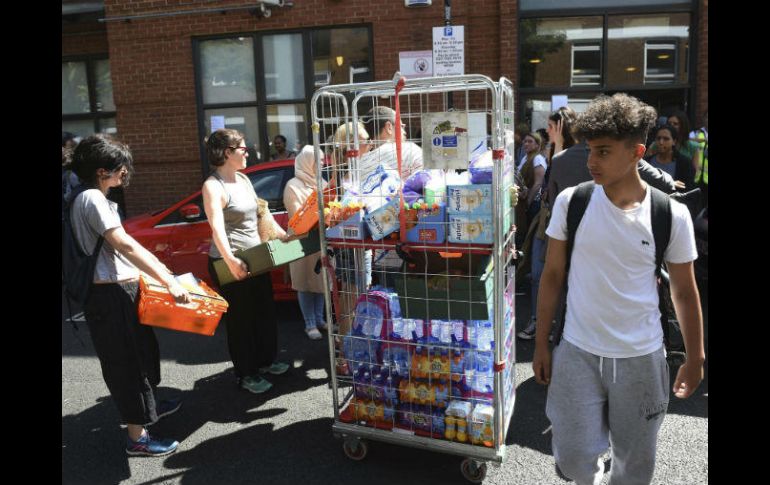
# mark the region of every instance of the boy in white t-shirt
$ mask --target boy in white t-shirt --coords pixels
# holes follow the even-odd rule
[[[537,383],[549,385],[546,413],[553,426],[553,450],[558,470],[578,484],[600,483],[604,472],[600,456],[612,445],[611,483],[635,484],[650,483],[654,472],[657,435],[668,405],[669,371],[665,356],[656,285],[655,248],[651,218],[651,188],[638,176],[637,163],[645,151],[644,141],[657,116],[653,108],[623,93],[595,99],[576,123],[576,135],[587,142],[589,153],[587,166],[596,185],[575,236],[569,273],[565,275],[567,258],[567,209],[575,188],[566,189],[557,197],[546,234],[550,237],[545,266],[541,279],[537,311],[536,347],[532,365]],[[671,282],[671,293],[685,342],[687,359],[678,372],[673,390],[678,398],[690,397],[703,378],[704,353],[702,318],[692,262],[697,258],[692,223],[686,207],[671,200],[671,235],[664,256]],[[568,275],[567,309],[563,339],[551,354],[547,341],[557,300]]]

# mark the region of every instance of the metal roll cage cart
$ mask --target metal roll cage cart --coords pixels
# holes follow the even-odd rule
[[[368,452],[367,439],[462,456],[461,472],[468,481],[481,484],[486,474],[488,460],[499,465],[505,456],[505,441],[514,407],[515,389],[514,233],[512,136],[513,132],[513,85],[506,77],[496,82],[483,75],[469,75],[404,80],[398,72],[392,81],[325,86],[312,96],[312,126],[316,166],[319,220],[331,367],[331,380],[334,411],[333,434],[344,439],[343,450],[350,459],[362,460]],[[390,167],[377,167],[385,181],[375,191],[366,193],[373,166],[358,169],[365,152],[383,145],[376,133],[369,133],[369,141],[362,141],[359,127],[370,107],[390,106],[396,110],[395,135],[405,119],[406,142],[395,137],[397,165],[391,152]],[[461,168],[459,173],[432,170],[434,179],[414,203],[407,201],[403,183],[409,177],[405,150],[417,147],[412,141],[422,142],[425,168]],[[487,185],[470,186],[454,181],[466,171],[468,181],[471,142],[486,157]],[[458,151],[435,149],[446,129],[466,143]],[[398,183],[385,190],[387,172],[397,174]],[[465,199],[467,215],[449,205]],[[373,219],[391,204],[391,218]],[[380,285],[369,289],[371,275],[378,277]],[[472,200],[464,190],[482,189]],[[451,163],[441,158],[450,152],[456,156]],[[388,265],[381,263],[383,255],[392,256]],[[487,212],[478,212],[479,203]]]

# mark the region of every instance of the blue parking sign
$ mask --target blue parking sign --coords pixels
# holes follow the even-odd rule
[[[452,27],[450,26],[446,26],[444,29],[444,34],[447,36],[452,36]]]

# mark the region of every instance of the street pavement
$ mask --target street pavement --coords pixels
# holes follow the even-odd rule
[[[285,375],[269,377],[275,386],[265,394],[255,395],[237,389],[228,355],[224,325],[211,337],[156,329],[161,351],[161,396],[179,396],[185,401],[181,410],[151,427],[151,433],[180,440],[178,452],[164,457],[127,457],[124,450],[126,432],[120,427],[118,414],[101,376],[100,367],[85,323],[76,334],[68,323],[62,322],[62,484],[316,484],[467,484],[460,471],[461,457],[371,441],[368,456],[358,463],[345,457],[341,441],[332,435],[333,410],[329,376],[328,341],[310,341],[305,335],[297,303],[279,303],[279,359],[294,366]],[[516,398],[514,413],[506,442],[506,457],[501,465],[489,464],[485,485],[558,485],[566,483],[555,476],[550,433],[542,434],[549,425],[544,413],[546,388],[535,383],[531,366],[534,342],[517,341]],[[672,396],[660,433],[654,484],[689,485],[708,483],[708,369],[705,379],[692,397],[684,401]],[[517,327],[523,328],[529,316],[528,294],[516,298]],[[707,323],[708,307],[703,310]],[[676,369],[671,369],[672,384]]]

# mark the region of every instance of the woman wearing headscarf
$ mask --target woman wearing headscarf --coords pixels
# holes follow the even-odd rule
[[[320,255],[320,251],[301,259],[290,263],[290,272],[293,290],[297,291],[299,304],[305,323],[305,332],[311,340],[320,340],[322,336],[318,329],[327,330],[327,325],[324,320],[324,289],[322,272],[316,273],[315,267]],[[306,145],[295,159],[295,175],[286,185],[284,190],[283,199],[289,219],[297,212],[317,187],[316,180],[316,163],[313,145]],[[325,188],[327,182],[323,181]]]

